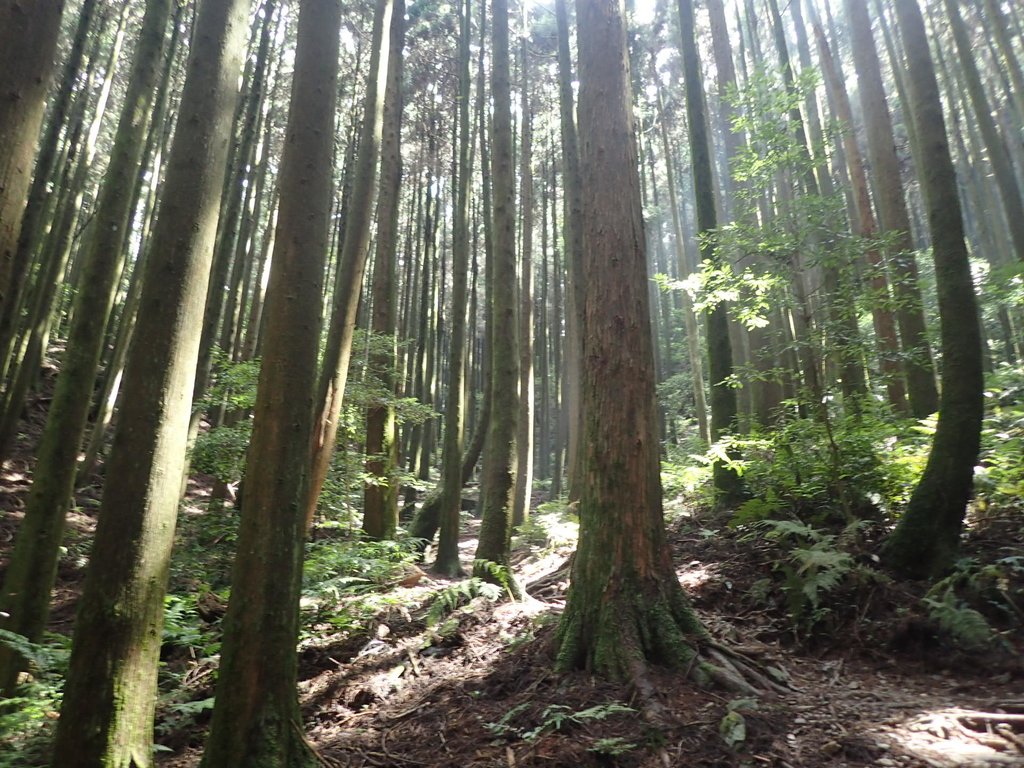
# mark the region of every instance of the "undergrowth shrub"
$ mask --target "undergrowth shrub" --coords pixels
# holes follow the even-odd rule
[[[32,643],[22,636],[5,630],[0,630],[0,643],[12,648],[28,661],[29,673],[26,680],[7,698],[0,702],[0,768],[28,768],[47,764],[55,726],[62,696],[64,680],[70,656],[70,638],[62,635],[47,633],[41,643]]]
[[[772,567],[776,582],[758,582],[752,591],[767,599],[774,587],[781,591],[794,634],[799,638],[831,631],[851,618],[844,609],[857,609],[859,593],[866,588],[886,581],[887,577],[870,565],[871,558],[862,559],[855,554],[861,547],[861,536],[868,523],[856,522],[847,526],[839,533],[833,533],[792,520],[764,520],[752,525],[747,540],[759,537],[779,546]]]
[[[323,540],[309,544],[304,569],[302,604],[307,625],[326,624],[340,631],[354,631],[363,626],[384,606],[401,602],[401,598],[387,592],[414,567],[417,557],[417,540],[411,538],[377,541],[357,537],[349,540]]]

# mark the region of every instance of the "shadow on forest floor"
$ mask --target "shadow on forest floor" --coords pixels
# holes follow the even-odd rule
[[[300,694],[308,739],[325,766],[525,767],[532,766],[767,766],[810,768],[817,766],[1024,766],[1024,642],[1019,623],[1001,631],[998,648],[972,654],[937,634],[920,613],[926,585],[873,581],[853,593],[829,592],[812,629],[796,629],[778,587],[779,554],[766,542],[727,528],[724,520],[678,513],[669,533],[680,579],[714,637],[788,676],[791,694],[743,701],[720,691],[698,689],[680,675],[657,670],[652,678],[660,710],[653,713],[631,687],[610,685],[583,674],[554,674],[552,640],[567,583],[560,566],[572,551],[567,546],[518,551],[515,570],[525,584],[544,585],[525,603],[493,603],[479,596],[429,628],[426,619],[429,598],[456,582],[416,571],[404,586],[397,586],[373,621],[346,632],[325,630],[304,640],[300,654]],[[61,561],[51,631],[68,635],[86,560],[86,544],[98,498],[96,483],[82,492],[69,521],[69,547]],[[158,722],[159,741],[173,751],[158,754],[159,768],[195,768],[200,755],[208,712],[181,724]],[[6,561],[30,479],[30,459],[9,460],[0,479],[0,555]],[[1024,552],[1024,527],[1016,517],[975,526],[964,552],[983,563],[1004,552]],[[195,698],[212,695],[212,667],[194,668]],[[45,402],[30,406],[26,446],[37,432]],[[194,481],[190,487],[191,514],[203,514],[197,505],[210,488]],[[474,532],[471,525],[464,540],[464,563],[470,564]],[[200,614],[214,622],[223,605],[199,606]]]

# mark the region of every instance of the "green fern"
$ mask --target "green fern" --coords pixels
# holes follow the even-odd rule
[[[930,617],[940,628],[951,636],[957,644],[968,650],[982,650],[991,646],[995,643],[997,635],[982,614],[958,600],[953,590],[949,587],[939,599],[927,596],[922,599],[929,610]]]
[[[438,592],[427,614],[427,626],[433,627],[440,623],[443,619],[459,608],[477,597],[482,597],[492,602],[499,601],[505,592],[502,586],[487,582],[477,577],[473,577],[453,584]]]

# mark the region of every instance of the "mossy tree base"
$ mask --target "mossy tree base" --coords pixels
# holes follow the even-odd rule
[[[673,573],[666,578],[626,579],[607,582],[596,594],[584,595],[582,589],[571,591],[557,634],[558,653],[555,666],[562,672],[582,669],[607,679],[634,683],[642,693],[649,687],[645,679],[651,665],[682,671],[700,687],[717,687],[747,695],[760,695],[784,690],[763,672],[757,664],[713,640],[695,614]]]

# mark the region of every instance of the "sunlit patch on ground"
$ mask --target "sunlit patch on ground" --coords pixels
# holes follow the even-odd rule
[[[989,711],[951,707],[926,711],[897,723],[890,733],[894,748],[930,766],[941,768],[976,766],[1024,765],[1024,700],[1017,702],[1005,702]]]

